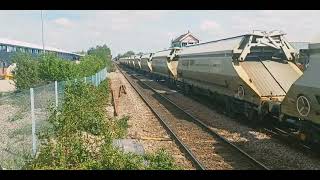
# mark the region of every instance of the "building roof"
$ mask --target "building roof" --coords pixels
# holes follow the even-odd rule
[[[34,44],[32,43],[24,42],[16,40],[12,40],[4,38],[0,38],[0,44],[12,45],[17,46],[30,48],[43,50],[42,49],[44,48],[40,45]],[[84,56],[76,53],[71,52],[56,48],[47,46],[46,45],[44,49],[48,51],[52,51],[57,52],[71,54],[80,56]]]
[[[194,38],[198,40],[199,42],[199,40],[192,35],[191,32],[188,31],[187,33],[181,35],[172,41],[173,43],[176,42],[182,41],[182,40],[190,35]]]

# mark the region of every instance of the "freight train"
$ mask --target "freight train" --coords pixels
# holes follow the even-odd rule
[[[269,32],[259,31],[253,31],[253,33],[245,34],[239,36],[202,43],[182,48],[174,48],[143,55],[140,57],[135,56],[129,59],[125,58],[120,59],[120,64],[127,65],[136,70],[151,74],[157,80],[162,79],[173,84],[177,87],[182,88],[186,93],[199,92],[212,98],[224,105],[228,115],[238,114],[242,114],[248,118],[251,122],[261,123],[269,117],[276,117],[281,122],[289,122],[293,124],[302,140],[309,141],[318,141],[320,118],[320,87],[319,74],[317,70],[320,65],[320,45],[311,45],[310,50],[310,67],[303,73],[297,66],[297,52],[294,48],[284,37],[284,33],[280,31],[273,31]],[[129,64],[135,64],[141,64],[137,66]]]

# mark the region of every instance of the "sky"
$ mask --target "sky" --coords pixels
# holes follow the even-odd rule
[[[93,46],[106,44],[111,50],[113,56],[131,50],[135,52],[152,52],[164,49],[170,47],[170,41],[176,37],[189,31],[202,42],[210,41],[239,35],[257,30],[271,31],[274,30],[281,30],[287,34],[286,37],[289,41],[320,42],[320,23],[317,23],[320,17],[320,11],[295,11],[291,10],[287,11],[273,10],[246,11],[234,10],[214,10],[210,11],[198,10],[168,10],[164,11],[156,10],[151,11],[145,10],[116,10],[118,11],[104,10],[93,11],[85,10],[43,10],[44,30],[44,41],[45,45],[54,47],[74,52],[88,49]],[[0,10],[0,38],[6,38],[38,44],[42,45],[41,26],[41,10],[9,10],[11,11]]]

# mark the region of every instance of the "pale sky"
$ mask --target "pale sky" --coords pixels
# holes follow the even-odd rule
[[[209,11],[199,10],[140,11],[136,10],[118,11],[104,10],[93,11],[83,10],[58,11],[44,10],[44,37],[45,45],[51,46],[71,51],[77,51],[86,50],[92,46],[106,44],[110,47],[113,55],[131,50],[135,52],[152,52],[164,49],[169,47],[170,40],[190,30],[202,42],[235,36],[256,30],[263,30],[267,31],[276,30],[281,30],[288,34],[286,37],[289,41],[303,41],[320,42],[320,11],[281,11],[277,10],[273,11],[265,10],[264,11],[216,10]],[[41,14],[40,10],[32,11],[10,11],[0,10],[0,38],[6,38],[34,43],[41,45]]]

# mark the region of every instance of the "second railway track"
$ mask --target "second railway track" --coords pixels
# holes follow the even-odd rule
[[[237,170],[245,169],[268,170],[269,168],[255,159],[238,147],[221,136],[199,120],[170,100],[144,82],[135,77],[133,74],[129,75],[118,67],[119,70],[156,115],[162,122],[162,123],[174,138],[187,155],[189,159],[193,162],[198,169],[239,169]]]

